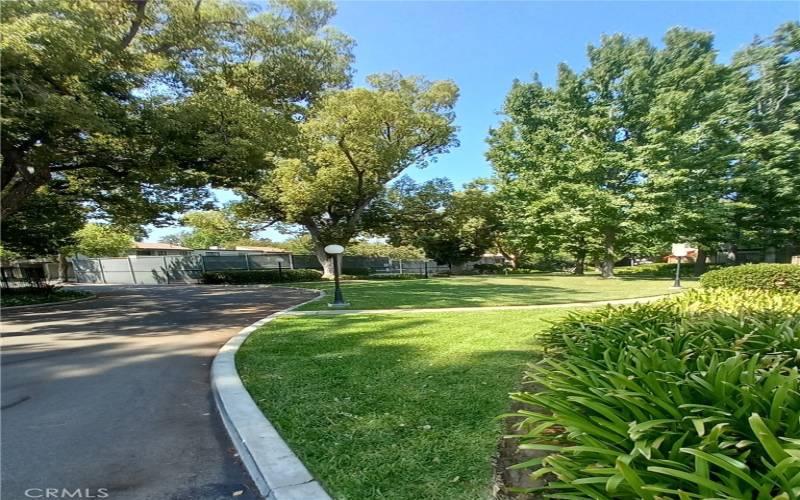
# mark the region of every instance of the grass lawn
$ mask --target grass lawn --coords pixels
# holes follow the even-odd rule
[[[580,276],[538,274],[534,275],[499,276],[475,276],[406,280],[345,281],[342,285],[345,298],[353,309],[418,308],[429,308],[545,304],[621,299],[657,295],[670,293],[671,279],[623,278],[604,280],[596,276]],[[286,285],[326,290],[328,298],[305,305],[298,310],[315,310],[326,309],[334,286],[330,282]],[[696,287],[696,281],[684,280],[684,287]]]
[[[536,358],[535,334],[553,320],[566,314],[563,309],[430,314],[362,315],[281,318],[254,332],[236,356],[240,376],[254,399],[296,453],[335,498],[360,499],[481,499],[490,497],[492,484],[492,460],[496,453],[503,423],[494,418],[510,408],[507,393],[518,389],[525,365]],[[357,307],[384,307],[391,304],[375,302],[379,293],[396,306],[471,305],[552,299],[557,296],[570,301],[563,284],[570,278],[471,278],[413,282],[371,283],[363,286],[347,283],[347,291]],[[509,289],[502,298],[493,300],[488,291]],[[482,301],[472,301],[469,294],[482,292]],[[659,282],[642,296],[667,285]],[[544,295],[539,299],[524,295],[539,291]],[[447,295],[456,291],[458,295],[449,300]],[[414,299],[414,293],[423,293],[423,298]],[[445,288],[437,293],[432,284]]]
[[[35,293],[18,293],[4,291],[0,291],[0,306],[5,307],[52,303],[83,298],[93,295],[89,292],[74,290],[65,290],[61,289],[49,294]]]

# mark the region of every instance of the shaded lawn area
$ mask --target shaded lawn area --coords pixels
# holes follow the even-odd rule
[[[605,280],[595,276],[577,276],[538,274],[521,276],[476,276],[406,280],[344,281],[342,285],[343,292],[350,309],[429,308],[551,304],[621,299],[659,295],[670,293],[671,279],[623,278]],[[303,306],[298,310],[318,310],[327,309],[332,296],[333,286],[330,282],[286,285],[325,290],[328,296],[321,300]],[[684,287],[689,288],[697,285],[696,281],[684,280]]]
[[[281,318],[254,332],[236,356],[239,373],[251,395],[292,448],[334,498],[361,499],[396,498],[481,499],[490,497],[493,482],[492,459],[496,455],[502,423],[494,418],[509,409],[508,393],[519,389],[524,366],[536,358],[535,334],[551,321],[566,314],[563,310],[459,312],[455,313]]]

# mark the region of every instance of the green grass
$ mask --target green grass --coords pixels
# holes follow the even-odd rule
[[[604,280],[596,276],[543,275],[492,276],[475,276],[410,280],[358,281],[343,281],[342,286],[345,299],[350,303],[350,309],[420,308],[471,307],[517,305],[552,304],[633,298],[670,293],[671,279],[624,278]],[[298,310],[316,310],[327,309],[332,295],[333,285],[328,282],[295,284],[290,285],[325,290],[328,295],[325,299],[305,305]],[[696,281],[684,280],[684,286],[688,288],[696,286]]]
[[[7,307],[59,302],[83,298],[93,295],[89,292],[74,290],[65,290],[61,289],[50,294],[34,293],[12,293],[0,292],[0,306]]]
[[[254,332],[236,356],[239,373],[255,401],[314,475],[336,499],[481,499],[491,497],[492,464],[501,434],[501,423],[494,418],[508,409],[508,393],[519,389],[524,366],[536,358],[535,333],[566,312],[562,310],[531,310],[428,314],[364,315],[324,317],[296,317],[279,319]]]

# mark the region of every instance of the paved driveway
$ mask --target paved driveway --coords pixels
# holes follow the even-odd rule
[[[210,363],[218,348],[241,328],[271,313],[315,296],[312,292],[280,288],[245,288],[204,286],[92,287],[100,297],[88,302],[2,313],[2,499],[16,500],[46,495],[46,488],[56,488],[63,495],[64,488],[76,498],[139,499],[252,499],[258,496],[237,458],[214,407],[209,382]],[[82,497],[73,495],[80,488]]]

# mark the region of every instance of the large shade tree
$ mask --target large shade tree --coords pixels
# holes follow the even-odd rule
[[[546,88],[537,81],[529,84],[515,83],[506,101],[504,123],[490,134],[488,156],[495,168],[510,230],[516,236],[542,248],[555,246],[574,254],[580,271],[584,258],[598,259],[604,278],[613,276],[613,262],[624,254],[663,250],[673,241],[689,241],[699,245],[703,253],[730,239],[735,195],[743,181],[734,168],[740,135],[730,115],[730,69],[716,62],[711,34],[676,28],[666,33],[660,50],[644,39],[630,39],[621,35],[603,37],[600,46],[588,48],[589,66],[579,74],[561,64],[555,88]]]
[[[364,214],[389,183],[410,166],[424,167],[438,154],[446,152],[456,143],[453,108],[459,91],[452,81],[430,82],[418,77],[402,77],[396,73],[368,77],[370,87],[331,92],[310,109],[308,120],[301,124],[297,154],[275,160],[278,165],[259,182],[242,188],[246,198],[239,209],[253,220],[300,224],[311,236],[315,251],[327,275],[332,274],[332,263],[323,250],[327,244],[347,245],[355,236],[366,230]]]
[[[734,163],[734,172],[738,181],[733,198],[736,202],[734,245],[745,248],[789,247],[800,244],[800,126],[800,22],[791,22],[781,26],[767,39],[757,38],[752,44],[736,54],[732,65],[735,72],[728,94],[731,98],[729,120],[735,127],[742,147]]]
[[[92,215],[111,218],[122,223],[158,220],[172,211],[203,205],[205,187],[228,187],[270,169],[267,154],[285,153],[298,119],[322,91],[348,85],[352,41],[326,25],[334,13],[333,5],[327,1],[275,0],[264,9],[236,0],[114,0],[101,2],[61,0],[8,0],[0,12],[2,46],[2,216],[6,218],[21,209],[32,194],[55,179],[59,191],[93,209]]]

